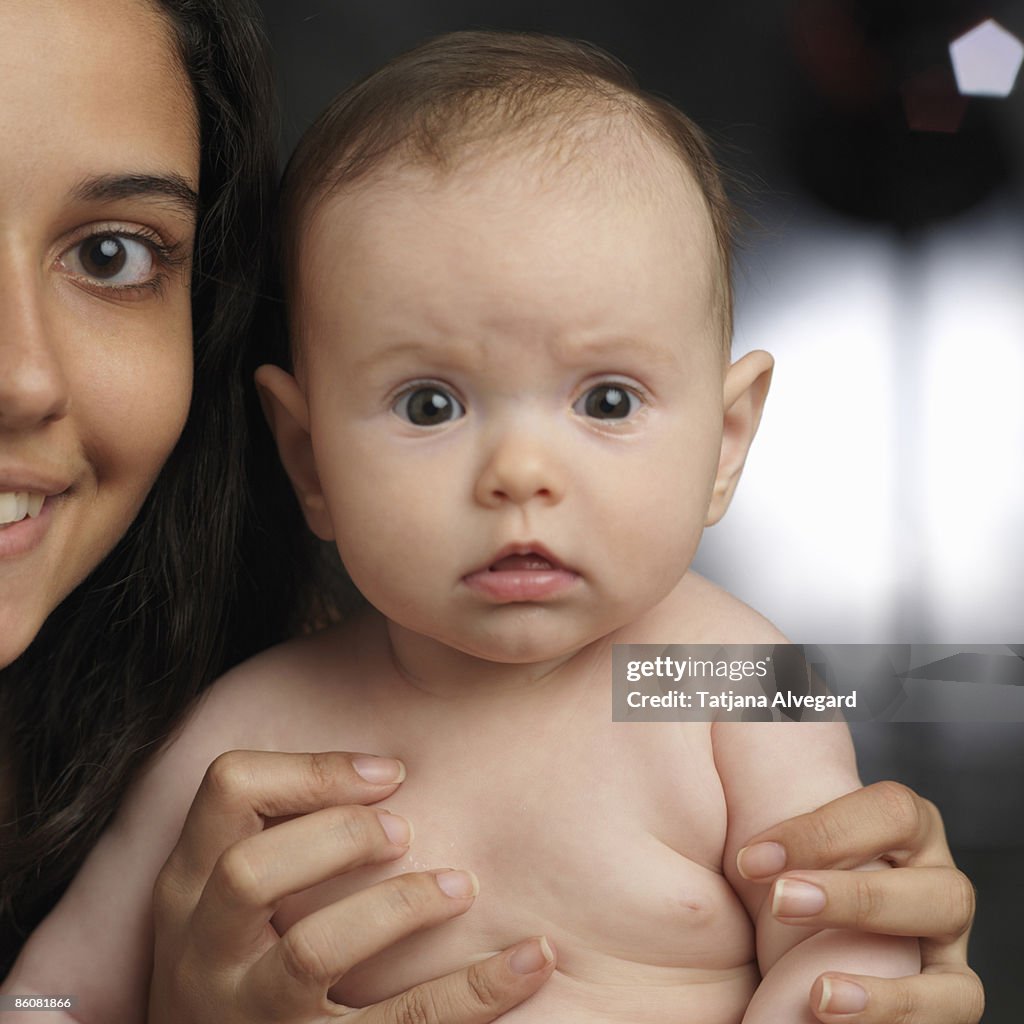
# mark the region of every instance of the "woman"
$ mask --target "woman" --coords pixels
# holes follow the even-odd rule
[[[3,747],[2,952],[4,968],[77,870],[148,753],[173,731],[190,700],[225,667],[316,614],[298,595],[301,535],[274,471],[264,432],[247,437],[246,422],[258,422],[244,381],[275,340],[272,315],[259,317],[267,342],[247,345],[269,237],[268,201],[272,172],[267,61],[254,13],[243,0],[4,0],[0,13],[0,299],[6,331],[0,337],[0,522],[0,647]],[[406,934],[465,910],[419,874],[403,876],[338,904],[331,932],[303,951],[267,927],[276,898],[374,858],[384,839],[358,807],[383,798],[400,783],[388,759],[234,752],[213,763],[157,887],[151,1022],[317,1021],[342,1012],[326,1002],[327,979]],[[952,867],[935,811],[902,787],[869,789],[773,830],[746,851],[745,873],[770,878],[785,867],[826,893],[826,909],[802,920],[925,935],[926,975],[904,980],[816,983],[812,1004],[849,1009],[866,996],[865,1010],[820,1020],[883,1021],[902,1008],[929,1022],[974,1022],[980,1015],[980,988],[963,960],[971,905],[948,906],[948,893],[970,893]],[[365,1021],[483,1022],[494,1019],[543,984],[554,967],[527,936],[521,944],[469,969],[361,1012]],[[337,805],[345,839],[328,860],[297,843],[310,811]],[[858,876],[809,869],[849,866],[881,852],[910,867]],[[240,883],[255,851],[279,869],[272,880]],[[265,831],[265,820],[294,818]]]

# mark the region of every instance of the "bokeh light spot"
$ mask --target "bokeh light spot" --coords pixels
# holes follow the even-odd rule
[[[952,42],[949,48],[958,87],[962,95],[1005,97],[1012,91],[1024,57],[1024,43],[992,19],[988,19]]]

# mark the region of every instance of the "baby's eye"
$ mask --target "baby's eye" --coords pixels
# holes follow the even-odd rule
[[[465,409],[458,400],[446,389],[438,385],[422,385],[414,388],[399,396],[393,407],[394,412],[416,426],[429,427],[457,419],[465,414]]]
[[[156,276],[156,257],[152,247],[144,242],[129,235],[109,232],[92,235],[69,248],[60,258],[61,265],[73,274],[90,280],[104,287],[129,288],[146,284]]]
[[[573,411],[578,414],[601,420],[622,420],[632,415],[640,408],[641,400],[635,393],[621,385],[605,383],[590,388],[573,406]]]

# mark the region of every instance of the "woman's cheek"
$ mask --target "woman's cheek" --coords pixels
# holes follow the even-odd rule
[[[191,330],[190,321],[171,334],[172,339],[153,344],[151,338],[140,341],[110,363],[102,380],[96,378],[90,391],[94,396],[87,414],[92,422],[83,428],[83,440],[93,447],[89,454],[96,473],[97,494],[109,511],[106,532],[116,540],[133,520],[180,437],[188,417],[193,381]]]

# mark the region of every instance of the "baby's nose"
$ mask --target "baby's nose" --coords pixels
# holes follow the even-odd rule
[[[497,507],[506,503],[523,504],[536,500],[551,504],[557,503],[563,496],[564,478],[552,447],[539,437],[510,431],[492,447],[478,477],[475,495],[477,502],[488,507]]]

